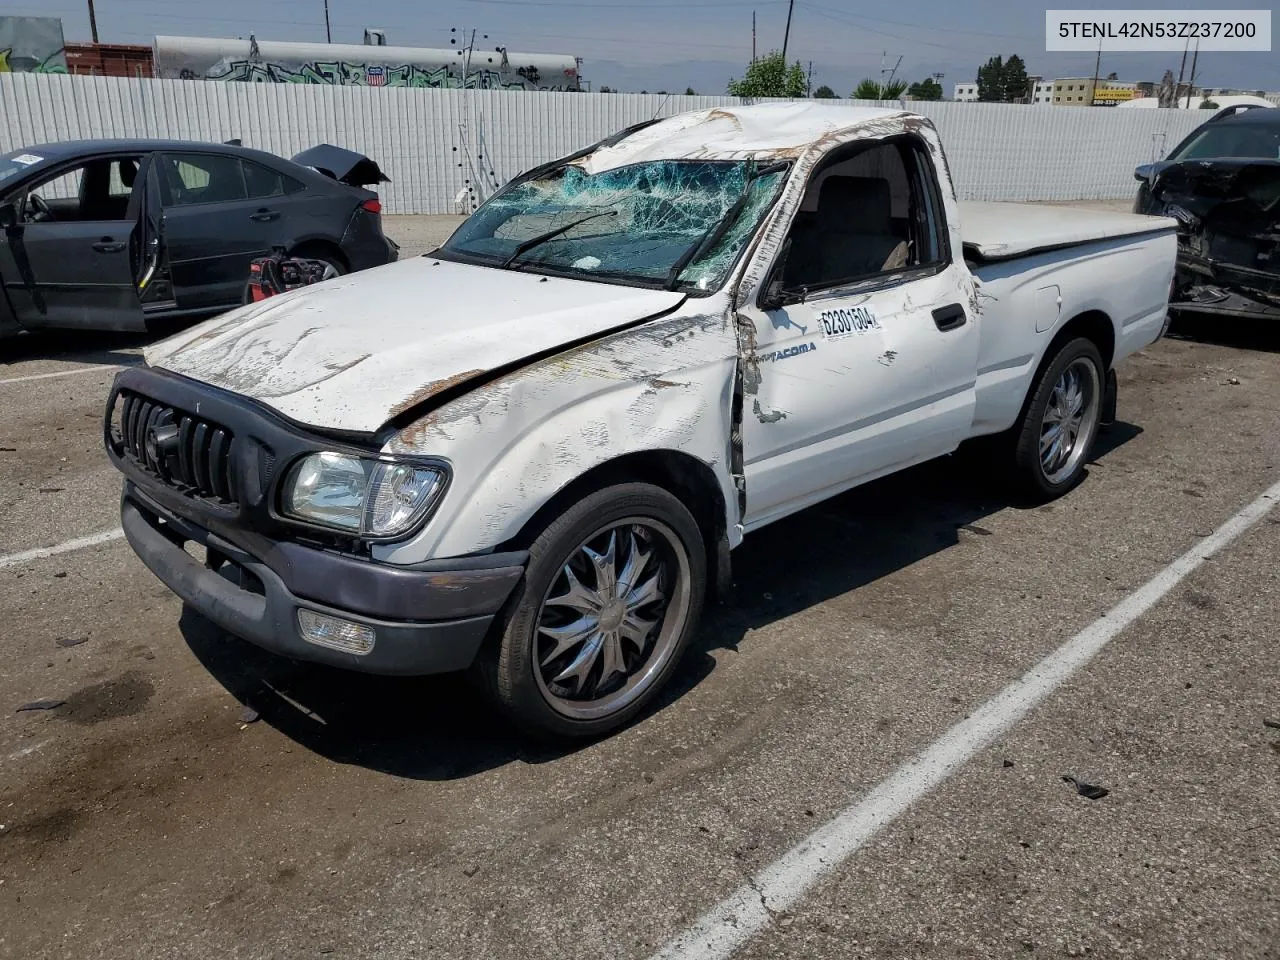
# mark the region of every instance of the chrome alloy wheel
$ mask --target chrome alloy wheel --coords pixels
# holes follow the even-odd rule
[[[1082,357],[1074,360],[1065,368],[1053,388],[1042,419],[1039,446],[1040,464],[1046,480],[1051,484],[1059,484],[1075,472],[1090,446],[1097,426],[1102,391],[1099,370],[1089,359]]]
[[[540,690],[553,710],[577,720],[595,719],[615,713],[634,701],[658,680],[676,648],[688,618],[691,598],[689,556],[682,542],[668,526],[650,518],[632,517],[613,522],[592,534],[573,550],[550,586],[540,608],[534,640],[534,671]]]

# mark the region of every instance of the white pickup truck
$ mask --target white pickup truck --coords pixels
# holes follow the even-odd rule
[[[107,407],[105,444],[124,477],[122,524],[134,551],[185,601],[227,631],[281,654],[367,672],[423,674],[476,668],[500,704],[526,729],[562,736],[597,736],[626,722],[655,698],[695,630],[707,593],[728,584],[731,553],[752,530],[869,480],[948,453],[970,437],[1003,434],[1008,468],[1038,497],[1054,498],[1078,481],[1098,431],[1115,409],[1115,364],[1162,336],[1177,253],[1174,220],[1009,204],[957,203],[943,149],[929,120],[907,112],[792,103],[699,111],[639,125],[510,181],[430,254],[288,292],[223,315],[149,348],[145,365],[119,373]]]

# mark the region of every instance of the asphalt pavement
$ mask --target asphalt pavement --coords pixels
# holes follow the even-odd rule
[[[0,372],[0,958],[447,958],[709,960],[729,941],[741,958],[1280,957],[1280,732],[1263,721],[1280,721],[1280,511],[1260,497],[1280,480],[1280,334],[1201,329],[1157,342],[1120,368],[1119,422],[1104,433],[1084,484],[1054,504],[1029,509],[1003,494],[982,451],[966,451],[857,490],[751,535],[736,556],[734,599],[711,611],[667,698],[619,735],[575,749],[547,749],[502,726],[468,686],[452,676],[404,681],[358,676],[272,658],[188,613],[116,536],[119,482],[100,449],[102,402],[117,367],[137,361],[141,338],[65,335],[7,342]],[[1008,691],[1084,637],[1107,641],[1012,713]],[[448,220],[396,224],[413,253],[448,235]]]

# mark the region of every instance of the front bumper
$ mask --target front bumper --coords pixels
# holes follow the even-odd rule
[[[191,607],[228,632],[278,654],[368,673],[396,675],[420,675],[463,670],[472,663],[495,617],[523,575],[523,553],[459,559],[450,564],[437,562],[407,568],[361,560],[290,542],[270,542],[268,548],[251,552],[179,515],[126,480],[121,503],[122,526],[129,543],[148,568]],[[368,653],[350,653],[305,639],[298,622],[299,610],[314,611],[372,628],[375,639]],[[203,563],[185,549],[188,542],[200,543],[207,553]]]

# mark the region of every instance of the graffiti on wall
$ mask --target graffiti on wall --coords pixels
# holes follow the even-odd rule
[[[263,60],[243,59],[224,59],[200,76],[188,67],[180,71],[180,78],[238,82],[292,83],[423,88],[479,89],[517,89],[562,90],[576,85],[576,78],[566,76],[559,85],[542,84],[542,76],[536,67],[523,67],[508,71],[474,69],[465,75],[446,67],[429,68],[411,64],[392,66],[338,60],[306,62],[292,66]]]
[[[0,73],[24,72],[41,73],[67,73],[62,26],[60,18],[0,16]]]

